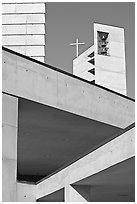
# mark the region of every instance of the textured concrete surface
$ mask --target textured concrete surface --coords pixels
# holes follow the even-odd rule
[[[96,148],[96,146],[101,144],[113,136],[117,135],[122,129],[117,127],[106,124],[86,118],[58,109],[20,98],[19,100],[18,127],[18,158],[17,162],[18,166],[18,174],[17,176],[18,180],[33,181],[33,182],[38,181],[43,178],[54,172],[65,165],[66,165],[86,152],[92,149]]]
[[[40,103],[48,105],[76,114],[102,122],[119,127],[124,128],[133,123],[134,121],[134,102],[126,98],[116,94],[103,89],[94,85],[89,84],[80,80],[69,76],[60,72],[54,70],[47,67],[31,61],[22,57],[10,53],[6,51],[3,51],[3,91],[8,93],[36,101]]]
[[[81,194],[87,201],[92,202],[134,202],[135,200],[135,157],[132,157],[128,159],[121,162],[102,171],[98,173],[81,180],[73,184],[72,183],[73,188]]]
[[[126,86],[126,74],[125,55],[125,45],[124,34],[124,30],[125,29],[116,27],[99,24],[94,23],[94,38],[95,54],[96,72],[95,79],[96,83],[103,86],[122,94],[127,95]],[[109,52],[109,56],[105,56],[101,55],[98,54],[97,41],[97,31],[107,32],[109,33],[108,38],[109,44],[108,42]]]
[[[3,151],[2,149],[3,157],[3,178],[2,182],[3,194],[3,201],[9,201],[13,202],[17,201],[33,201],[47,195],[59,190],[81,180],[98,173],[121,162],[122,162],[135,156],[134,148],[135,150],[134,141],[134,128],[131,129],[124,133],[90,153],[53,175],[37,184],[37,185],[17,183],[16,173],[17,175],[17,145],[18,111],[18,97],[22,97],[46,105],[80,115],[88,118],[94,120],[119,127],[124,128],[128,126],[134,122],[134,101],[94,85],[92,85],[81,80],[70,76],[61,72],[48,67],[12,53],[3,50],[3,91],[5,94],[3,94]],[[74,192],[78,194],[72,187],[74,194]],[[8,94],[14,95],[15,97],[6,94]]]
[[[85,198],[83,197],[82,196],[82,195],[77,192],[71,185],[69,185],[65,187],[65,202],[87,202]]]
[[[14,97],[6,95],[7,94],[2,94],[2,131],[3,129],[2,136],[2,145],[3,143],[2,150],[2,201],[11,202],[17,201],[16,200],[16,184],[17,164],[17,132],[18,112],[18,99]]]
[[[5,202],[15,202],[16,200],[16,178],[17,168],[17,164],[16,160],[8,159],[3,159],[2,164],[2,201]]]
[[[124,133],[120,136],[107,143],[96,150],[90,153],[69,166],[61,170],[57,173],[39,183],[37,186],[37,191],[38,193],[37,198],[39,198],[45,195],[47,195],[53,192],[62,188],[67,185],[71,184],[89,176],[93,175],[107,168],[125,160],[134,156],[135,154],[134,138],[135,134],[134,132],[134,128],[133,128],[128,131]]]
[[[19,2],[16,4],[11,2],[11,3],[6,2],[6,4],[2,4],[2,44],[6,47],[10,49],[28,56],[33,57],[33,58],[38,60],[44,62],[45,54],[45,31],[46,26],[45,22],[46,18],[45,17],[46,13],[45,9],[45,3],[39,2],[35,3],[33,2],[29,2],[26,4],[21,4],[23,3]]]
[[[79,56],[73,60],[73,74],[89,81],[95,80],[95,83],[114,91],[115,91],[124,95],[127,95],[126,78],[126,72],[125,51],[124,28],[122,28],[111,26],[100,24],[94,23],[94,45],[93,45],[85,51]],[[97,31],[100,31],[109,33],[108,38],[108,42],[109,52],[108,50],[109,55],[107,56],[98,54],[98,40]],[[95,66],[90,63],[89,64],[90,57],[88,57],[94,50],[95,56],[94,55],[95,61]],[[87,71],[91,70],[92,69],[95,68],[95,75],[94,75]]]
[[[88,57],[94,50],[94,45],[92,46],[76,58],[73,61],[73,74],[80,77],[85,79],[89,81],[95,80],[95,75],[94,75],[89,72],[87,72],[93,68],[95,68],[95,66],[88,62],[88,61],[92,58]]]
[[[17,182],[17,202],[36,202],[36,185],[27,183],[21,183]]]
[[[2,133],[2,155],[3,159],[8,159],[17,160],[17,129],[16,127],[11,125],[7,125],[4,123],[3,122]]]

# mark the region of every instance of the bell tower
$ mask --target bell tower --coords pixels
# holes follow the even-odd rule
[[[125,46],[124,33],[124,29],[122,28],[111,26],[99,24],[94,23],[94,35],[95,55],[95,83],[122,94],[127,95],[126,86],[126,75],[125,56]]]

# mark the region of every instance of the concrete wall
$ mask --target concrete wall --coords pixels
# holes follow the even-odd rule
[[[36,200],[36,186],[31,184],[27,184],[17,183],[17,141],[18,121],[18,98],[4,94],[2,94],[2,201],[5,202],[14,202],[18,201],[27,202],[35,202]]]
[[[17,202],[36,202],[36,185],[27,183],[21,183],[17,182]]]
[[[90,55],[94,50],[94,45],[92,46],[76,58],[73,61],[73,74],[80,77],[81,78],[83,78],[89,81],[95,80],[95,75],[94,75],[89,72],[88,71],[94,68],[95,68],[95,66],[88,62],[91,58],[87,56]]]
[[[12,202],[16,201],[16,188],[17,188],[16,184],[17,164],[17,134],[18,114],[18,99],[15,97],[9,96],[5,94],[2,94],[2,200],[6,202]]]
[[[94,26],[94,38],[95,54],[96,72],[95,79],[96,83],[103,86],[122,94],[127,95],[126,86],[126,76],[125,57],[125,47],[124,34],[124,30],[125,29],[112,26],[109,26],[95,23]],[[109,34],[108,39],[109,43],[108,48],[109,46],[109,56],[100,55],[98,54],[97,31],[108,32]]]
[[[39,2],[41,3],[36,3],[32,2],[32,3],[27,2],[27,4],[25,3],[20,2],[14,3],[16,2],[12,2],[8,3],[3,3],[2,6],[2,35],[3,33],[2,40],[2,44],[6,47],[13,50],[25,55],[29,56],[43,62],[45,61],[45,33],[46,29],[45,26],[46,26],[45,22],[46,18],[45,17],[46,13],[45,8],[45,3]]]
[[[2,152],[3,166],[2,174],[3,201],[15,202],[16,201],[34,202],[41,197],[49,194],[79,180],[96,173],[115,164],[133,156],[134,156],[134,129],[132,129],[86,156],[69,166],[65,168],[56,174],[35,186],[36,185],[17,183],[16,179],[17,169],[17,141],[18,107],[18,98],[6,94],[12,94],[18,97],[22,97],[74,113],[103,122],[121,127],[125,127],[134,122],[134,102],[128,99],[115,94],[67,75],[31,61],[22,57],[10,53],[6,51],[3,51],[3,93],[3,101],[2,108],[3,114],[2,123],[3,133],[2,137],[3,147]],[[72,199],[70,195],[75,199],[75,195],[80,198],[76,192],[69,187],[69,191],[70,193],[67,199]]]
[[[75,59],[73,61],[73,74],[89,81],[95,80],[95,83],[122,94],[127,96],[126,77],[126,72],[125,51],[124,29],[112,26],[110,26],[94,23],[94,45],[92,46]],[[98,52],[97,31],[108,32],[109,34],[108,40],[109,42],[108,46],[109,48],[109,56],[99,55]],[[91,59],[87,56],[93,52],[94,50],[95,54],[95,65],[93,65],[87,61]],[[91,68],[95,68],[95,76],[88,72],[88,70],[93,69]]]
[[[94,85],[89,84],[80,80],[69,76],[60,72],[54,70],[47,67],[34,62],[3,50],[3,91],[7,93],[12,94],[16,96],[23,97],[44,104],[70,112],[89,118],[119,127],[124,128],[133,123],[134,121],[134,102],[126,98],[120,96],[108,91]]]

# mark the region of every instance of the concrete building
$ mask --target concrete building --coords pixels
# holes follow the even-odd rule
[[[6,3],[6,2],[2,4],[2,44],[6,47],[13,50],[43,62],[45,62],[46,48],[46,4],[43,2],[26,2]]]
[[[134,100],[128,97],[96,84],[87,81],[79,77],[63,71],[19,53],[3,47],[2,54],[2,71],[3,75],[2,94],[2,123],[3,121],[2,147],[2,197],[3,201],[18,202],[43,202],[54,201],[83,202],[92,202],[96,201],[101,202],[128,202],[135,201],[135,140],[134,125],[135,119]],[[107,59],[107,56],[97,56],[95,51],[95,60],[99,58]],[[116,68],[112,65],[111,69]],[[89,49],[91,53],[93,49]],[[99,66],[99,60],[97,65]]]
[[[79,56],[73,60],[73,74],[85,79],[93,83],[95,83],[102,86],[124,95],[127,95],[126,79],[126,72],[125,51],[125,47],[124,30],[125,29],[112,26],[105,25],[94,23],[94,45],[93,45]]]

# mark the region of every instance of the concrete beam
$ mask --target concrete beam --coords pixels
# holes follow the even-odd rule
[[[60,109],[83,116],[89,118],[112,125],[122,128],[126,127],[134,122],[134,102],[125,97],[99,87],[96,85],[92,85],[84,81],[79,79],[75,76],[70,77],[68,73],[64,74],[62,71],[58,71],[54,68],[51,68],[47,65],[33,61],[24,56],[21,56],[11,51],[3,50],[3,92],[28,99]]]
[[[107,143],[94,151],[83,157],[77,161],[63,169],[58,172],[50,177],[37,184],[37,199],[41,197],[45,196],[64,187],[74,183],[82,179],[95,174],[118,163],[123,161],[134,156],[135,154],[134,137],[135,135],[133,127],[116,138]]]
[[[2,201],[5,202],[12,202],[16,201],[16,183],[17,165],[17,131],[18,111],[18,98],[13,97],[5,94],[3,94],[2,97],[2,145]]]

